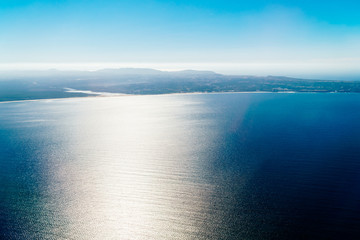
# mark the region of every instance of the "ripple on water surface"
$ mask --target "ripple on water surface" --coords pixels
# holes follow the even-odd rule
[[[359,233],[360,197],[360,149],[360,112],[353,109],[360,109],[360,94],[240,94],[227,94],[156,96],[135,96],[8,103],[0,105],[0,234],[2,238],[21,239],[280,239],[357,237]]]

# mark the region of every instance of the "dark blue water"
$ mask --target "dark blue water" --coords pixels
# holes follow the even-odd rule
[[[360,94],[304,94],[240,93],[232,94],[141,96],[53,100],[5,103],[0,104],[0,238],[5,239],[360,239]]]

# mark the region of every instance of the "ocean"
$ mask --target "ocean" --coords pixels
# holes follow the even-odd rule
[[[304,93],[219,93],[215,94],[202,94],[96,97],[0,103],[0,239],[360,239],[360,94],[330,93],[326,94]]]

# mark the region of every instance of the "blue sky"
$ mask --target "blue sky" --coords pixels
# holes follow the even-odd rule
[[[271,74],[316,77],[360,76],[360,18],[358,14],[360,3],[356,1],[255,1],[220,1],[216,0],[180,1],[141,1],[59,0],[43,1],[0,0],[0,69],[25,67],[90,68],[133,66],[138,67],[151,67],[163,69],[180,69],[184,68],[207,69],[228,73],[266,75]]]

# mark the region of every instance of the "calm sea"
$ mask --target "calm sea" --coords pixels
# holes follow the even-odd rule
[[[51,100],[5,103],[0,103],[0,239],[253,239],[360,239],[360,94],[340,94],[236,93],[224,94],[137,96]]]

